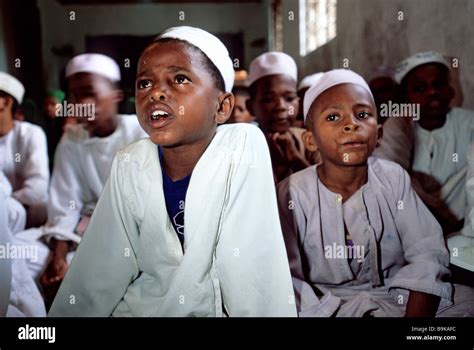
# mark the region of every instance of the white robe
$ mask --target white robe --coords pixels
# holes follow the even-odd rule
[[[45,133],[40,127],[27,122],[15,121],[13,129],[5,135],[0,138],[0,167],[12,186],[13,190],[12,196],[24,205],[30,205],[43,203],[47,203],[47,192],[49,181],[49,168],[47,146]]]
[[[474,140],[474,112],[458,108],[454,108],[448,113],[445,124],[441,128],[431,131],[425,130],[415,123],[415,145],[412,169],[415,171],[430,175],[438,182],[441,187],[438,196],[443,200],[454,215],[459,219],[464,218],[466,207],[466,193],[465,186],[467,166],[467,153],[470,145]]]
[[[24,244],[34,244],[38,246],[39,255],[38,260],[34,262],[30,261],[28,265],[35,279],[37,278],[48,262],[49,248],[44,242],[48,242],[51,237],[61,240],[69,240],[79,244],[81,237],[74,231],[82,214],[90,214],[95,206],[106,182],[111,166],[113,158],[118,150],[126,145],[146,136],[135,115],[121,115],[119,119],[118,126],[114,133],[104,138],[90,137],[88,132],[82,124],[73,125],[67,128],[56,150],[55,163],[49,194],[48,211],[48,220],[46,226],[39,228],[34,228],[15,234],[16,239]],[[72,251],[67,258],[69,262],[72,258]]]
[[[110,177],[73,261],[50,310],[51,316],[296,316],[296,312],[289,268],[279,221],[270,157],[265,138],[257,127],[245,124],[219,126],[212,141],[194,168],[185,200],[184,254],[166,210],[161,171],[157,147],[150,139],[141,140],[121,150],[115,158]],[[75,303],[69,303],[73,294]]]
[[[280,214],[300,316],[362,316],[369,313],[375,316],[403,316],[409,290],[432,294],[441,297],[440,309],[452,305],[452,286],[441,279],[448,275],[449,255],[444,243],[440,226],[412,189],[408,174],[396,163],[373,157],[369,158],[368,181],[343,204],[339,195],[328,190],[318,178],[315,165],[288,177],[278,187],[278,194]],[[364,248],[361,263],[354,258],[351,263],[345,258],[330,256],[326,253],[335,245],[345,247],[344,223],[351,235],[355,245]]]
[[[0,192],[4,194],[5,198],[5,205],[8,223],[11,231],[14,234],[19,231],[24,230],[26,222],[26,211],[22,204],[12,197],[12,188],[8,180],[0,169]]]
[[[14,238],[11,234],[11,229],[7,215],[8,209],[6,206],[6,196],[0,191],[0,245],[2,248],[2,254],[9,254],[0,258],[0,317],[44,317],[46,314],[44,303],[39,291],[33,279],[28,271],[25,259],[17,257],[8,256],[12,250],[16,248],[17,244]]]

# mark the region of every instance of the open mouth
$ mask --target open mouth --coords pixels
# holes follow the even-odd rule
[[[156,110],[152,112],[151,117],[152,120],[159,120],[160,118],[164,118],[169,117],[169,114],[167,112],[160,110]]]
[[[160,128],[165,126],[166,125],[173,119],[171,115],[166,111],[160,109],[156,109],[158,110],[155,110],[150,114],[149,121],[150,126],[154,128]]]

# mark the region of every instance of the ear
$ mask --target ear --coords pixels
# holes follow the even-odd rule
[[[232,113],[234,106],[235,98],[234,100],[234,95],[231,93],[224,93],[219,96],[219,103],[218,108],[216,112],[215,118],[215,122],[218,124],[222,124],[226,122],[230,117]]]
[[[315,141],[313,133],[310,131],[306,130],[302,135],[303,142],[305,146],[306,149],[311,152],[314,152],[318,150],[318,147]]]
[[[255,118],[255,114],[253,106],[253,100],[250,98],[249,97],[246,101],[246,107],[249,113]]]
[[[383,126],[380,124],[378,124],[377,127],[377,138],[376,147],[379,147],[380,145],[380,143],[383,137]]]
[[[124,95],[123,90],[118,89],[114,91],[113,98],[114,102],[119,103],[123,100]]]

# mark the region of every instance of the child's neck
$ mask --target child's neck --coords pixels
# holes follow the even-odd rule
[[[367,182],[368,172],[368,168],[367,164],[364,166],[342,167],[323,160],[323,163],[317,167],[317,172],[320,179],[325,186],[331,191],[342,195],[344,202],[352,196],[356,192]]]
[[[204,139],[192,144],[187,144],[175,147],[162,147],[163,155],[162,162],[167,175],[172,181],[176,181],[182,179],[191,174],[195,166],[210,143],[214,135],[213,135],[208,139]]]
[[[423,116],[421,116],[418,122],[421,127],[426,130],[430,131],[441,128],[443,127],[446,121],[446,115],[442,117],[432,118],[423,118]]]
[[[0,116],[0,137],[4,136],[5,135],[11,130],[13,129],[14,125],[14,121],[11,115],[5,114],[1,115]]]

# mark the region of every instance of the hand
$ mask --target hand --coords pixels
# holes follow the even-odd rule
[[[288,161],[288,162],[292,162],[301,158],[301,154],[298,149],[295,141],[291,133],[287,131],[288,132],[282,133],[275,133],[271,135],[271,139],[275,146],[275,147],[279,152],[282,158]]]
[[[58,284],[62,281],[68,269],[68,265],[65,257],[56,255],[54,255],[53,258],[48,265],[46,269],[43,273],[40,278],[40,283],[44,288],[48,288],[54,286],[52,285]]]

